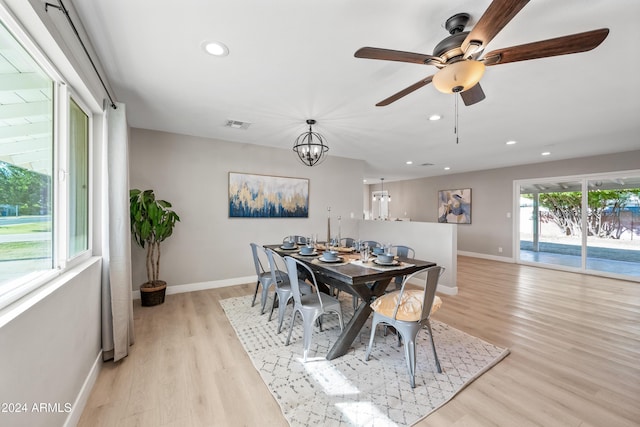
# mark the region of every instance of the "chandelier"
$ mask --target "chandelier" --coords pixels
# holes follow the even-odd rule
[[[293,151],[297,154],[300,161],[304,164],[310,167],[319,164],[326,159],[326,154],[329,148],[324,139],[319,133],[312,131],[312,126],[317,122],[311,118],[305,121],[309,126],[309,130],[298,136],[295,141],[293,148]]]

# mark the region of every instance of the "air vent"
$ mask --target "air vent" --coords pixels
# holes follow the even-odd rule
[[[435,164],[429,163],[422,163],[421,166],[432,166]]]
[[[239,129],[246,130],[251,124],[251,123],[234,120],[227,120],[225,127],[229,127],[235,129]]]

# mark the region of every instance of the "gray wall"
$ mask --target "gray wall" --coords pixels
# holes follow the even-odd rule
[[[27,413],[0,413],[0,425],[16,427],[21,426],[61,426],[69,416],[69,410],[76,410],[75,416],[79,416],[82,409],[76,407],[75,401],[101,351],[100,318],[101,314],[100,299],[100,259],[96,257],[45,286],[44,291],[54,288],[51,294],[41,299],[18,317],[0,328],[0,403],[27,403]],[[38,412],[33,410],[33,405],[40,403],[59,404],[49,411]]]
[[[326,239],[327,227],[327,207],[331,206],[332,234],[336,234],[338,226],[337,215],[342,216],[342,236],[347,237],[357,231],[357,221],[362,215],[362,182],[364,162],[331,156],[319,166],[309,167],[302,165],[291,150],[278,149],[133,128],[130,133],[130,188],[154,189],[158,197],[170,201],[181,218],[174,231],[174,235],[162,244],[161,277],[169,286],[199,283],[255,275],[249,243],[278,243],[288,234],[308,235],[313,232]],[[281,219],[228,218],[228,175],[229,171],[310,179],[309,218]],[[133,245],[133,289],[146,281],[144,266],[144,250]]]
[[[458,226],[458,251],[513,258],[513,180],[579,175],[640,169],[640,150],[624,153],[524,165],[513,167],[395,182],[385,182],[385,189],[391,192],[390,217],[410,217],[412,221],[437,222],[437,190],[464,188],[472,188],[472,224]],[[502,247],[504,252],[498,253],[498,247]],[[511,213],[511,218],[507,218],[507,213]]]

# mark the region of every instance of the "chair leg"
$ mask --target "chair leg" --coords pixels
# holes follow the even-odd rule
[[[265,308],[269,295],[269,290],[271,286],[264,286],[264,283],[263,286],[261,297],[261,315],[264,314]]]
[[[415,388],[415,366],[416,362],[415,357],[415,337],[409,340],[405,339],[405,356],[410,378],[410,383],[412,388]]]
[[[339,322],[341,330],[341,333],[344,329],[344,322],[341,311],[336,311],[337,314],[339,318]]]
[[[370,356],[371,351],[375,336],[376,326],[377,328],[377,323],[372,323],[371,329],[371,333],[368,347],[365,356],[365,361],[368,361]]]
[[[303,316],[303,328],[304,326],[303,337],[304,346],[303,361],[306,362],[307,360],[307,356],[310,348],[313,329],[313,321],[307,321]]]
[[[256,286],[254,294],[251,305],[251,307],[253,307],[255,303],[258,291],[258,289],[260,285],[260,281],[259,280],[256,284]]]
[[[271,321],[273,312],[276,306],[277,305],[279,304],[278,299],[278,294],[276,290],[276,295],[274,295],[274,297],[272,307],[269,316],[268,321]]]
[[[277,333],[279,334],[281,331],[282,326],[286,310],[286,307],[288,303],[288,299],[283,295],[280,301],[280,297],[279,299],[278,306],[279,304],[278,311],[278,326]]]
[[[437,355],[436,349],[433,337],[432,329],[429,321],[427,320],[426,324],[429,332],[431,344],[437,369],[438,373],[442,373],[442,371],[438,356]]]
[[[289,345],[293,327],[295,319],[297,312],[298,311],[294,309],[293,313],[291,318],[289,332],[285,343],[285,347]]]

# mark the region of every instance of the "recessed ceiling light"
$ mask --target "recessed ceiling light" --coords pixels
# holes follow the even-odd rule
[[[409,165],[410,165],[414,163],[411,161],[406,161],[406,164]]]
[[[448,167],[444,167],[444,170],[450,170],[451,168],[447,166]]]
[[[431,121],[436,121],[441,119],[442,118],[441,115],[436,114],[432,114],[428,119]]]
[[[363,179],[363,183],[366,183],[368,181],[365,179]]]
[[[541,155],[543,156],[547,156],[551,154],[551,152],[545,151],[547,152],[542,152]]]
[[[220,42],[212,42],[206,41],[202,43],[203,50],[209,54],[214,56],[223,57],[228,55],[229,53],[227,46]]]
[[[506,145],[513,145],[517,144],[517,141],[513,140],[510,140],[506,142]]]

